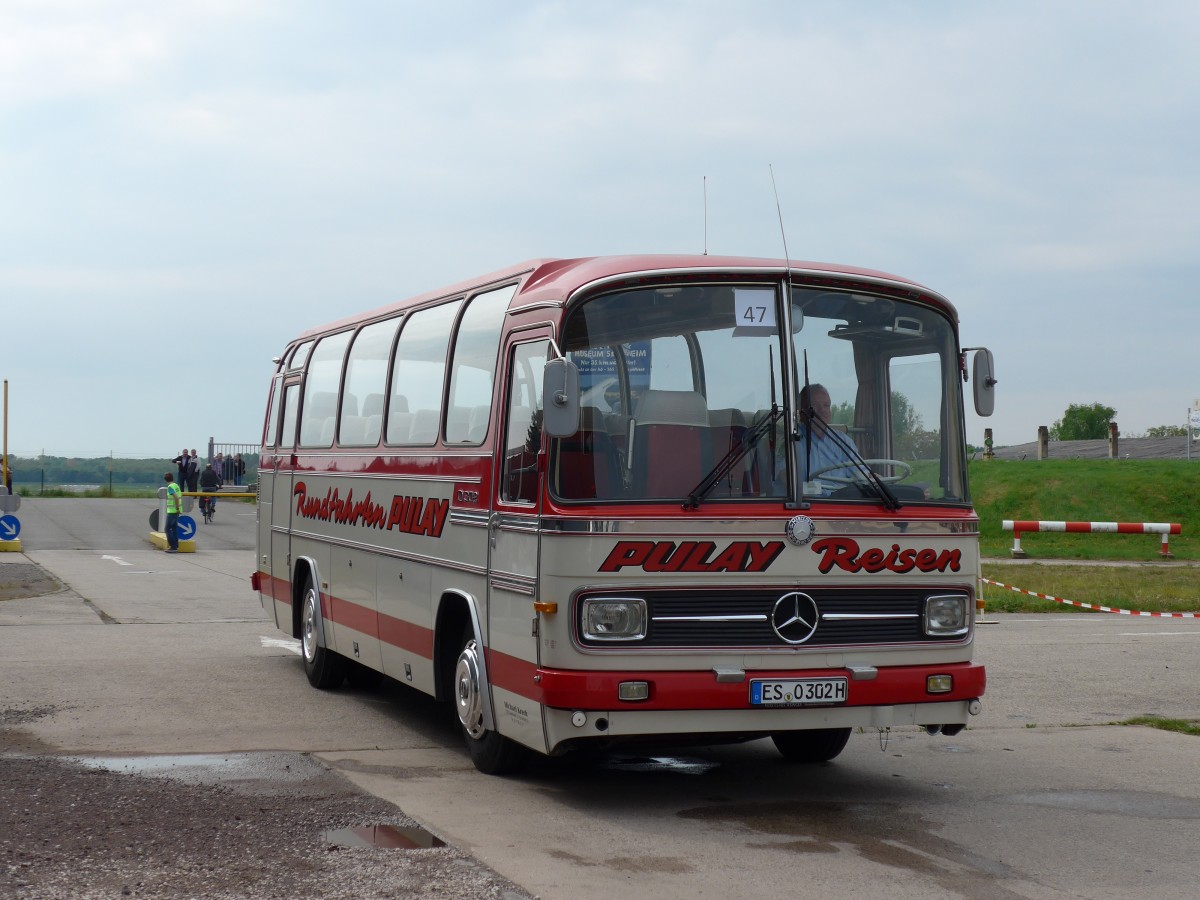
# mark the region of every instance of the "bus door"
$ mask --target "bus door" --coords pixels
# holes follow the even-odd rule
[[[291,559],[292,491],[297,460],[296,453],[297,427],[301,381],[297,378],[283,383],[282,418],[277,451],[274,455],[272,465],[270,500],[269,553],[270,577],[275,603],[277,625],[290,632],[292,610]],[[280,622],[281,616],[289,616],[289,621]]]
[[[488,595],[487,624],[488,664],[497,731],[519,742],[542,749],[545,745],[540,710],[533,702],[508,688],[525,683],[539,659],[538,640],[531,633],[534,600],[538,584],[540,483],[538,467],[542,446],[541,409],[542,374],[550,345],[544,332],[516,336],[505,348],[506,387],[497,444],[497,468],[489,520]]]

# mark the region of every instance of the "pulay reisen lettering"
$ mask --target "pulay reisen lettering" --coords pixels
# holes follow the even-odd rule
[[[767,569],[784,548],[783,542],[734,541],[717,554],[716,543],[709,541],[681,541],[678,545],[672,541],[622,541],[617,543],[599,569],[604,572],[615,572],[627,566],[640,568],[648,572],[761,572]]]
[[[822,555],[817,569],[823,574],[830,572],[835,566],[842,571],[876,573],[887,571],[903,574],[916,570],[923,573],[952,571],[956,572],[960,570],[961,551],[957,549],[937,551],[931,548],[902,548],[897,544],[892,544],[890,550],[872,548],[862,551],[854,539],[843,537],[831,537],[815,541],[811,546],[812,551]]]
[[[296,500],[295,512],[299,517],[344,525],[357,525],[385,530],[396,530],[407,533],[440,538],[448,513],[449,501],[415,496],[393,495],[388,508],[374,501],[369,491],[361,500],[355,500],[352,488],[343,498],[337,488],[330,488],[324,497],[308,497],[306,482],[300,481],[294,486],[293,493]]]

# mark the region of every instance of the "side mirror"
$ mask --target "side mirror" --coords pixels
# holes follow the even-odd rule
[[[793,334],[797,334],[801,332],[804,326],[804,314],[803,309],[800,305],[793,303],[791,306],[791,330]]]
[[[973,363],[974,401],[977,414],[982,417],[991,416],[994,410],[995,388],[997,381],[994,376],[994,362],[992,352],[984,347],[976,350]]]
[[[580,423],[580,397],[578,368],[568,360],[562,358],[546,361],[543,374],[543,430],[551,437],[568,437],[578,432]]]

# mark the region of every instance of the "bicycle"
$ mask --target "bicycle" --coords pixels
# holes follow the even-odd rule
[[[199,502],[200,508],[205,524],[212,524],[215,513],[216,497],[200,497]]]

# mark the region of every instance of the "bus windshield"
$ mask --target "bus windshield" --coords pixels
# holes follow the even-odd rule
[[[783,288],[779,283],[671,284],[605,293],[579,303],[568,314],[563,331],[563,351],[579,370],[581,402],[580,431],[551,442],[550,486],[557,498],[567,501],[689,501],[702,485],[704,502],[810,500],[899,504],[967,501],[957,345],[953,323],[935,306],[870,294],[791,285],[791,342],[783,344]],[[784,388],[789,365],[791,394]]]

